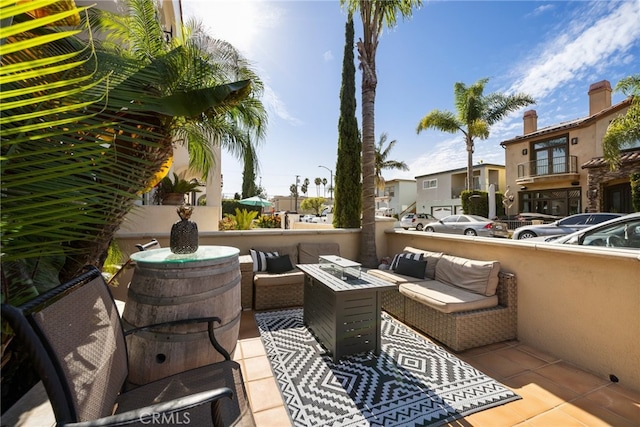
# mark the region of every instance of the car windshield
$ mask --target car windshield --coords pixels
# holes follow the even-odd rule
[[[569,244],[595,246],[620,247],[640,248],[640,220],[613,224],[581,234],[570,235],[563,243]]]
[[[468,217],[472,219],[473,221],[480,222],[485,222],[489,220],[487,218],[475,215],[469,215]]]
[[[589,215],[574,215],[569,217],[568,217],[557,222],[558,225],[576,225],[585,224],[587,219],[589,218]]]

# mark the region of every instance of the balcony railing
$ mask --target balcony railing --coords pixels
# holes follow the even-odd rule
[[[548,159],[540,159],[518,164],[517,167],[518,175],[518,179],[564,174],[577,174],[578,170],[577,166],[578,162],[577,156],[561,156]]]

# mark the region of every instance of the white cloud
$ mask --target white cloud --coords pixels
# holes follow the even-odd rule
[[[195,18],[205,23],[210,35],[227,41],[242,52],[247,58],[254,58],[256,46],[263,45],[268,34],[279,26],[282,20],[282,11],[271,2],[252,0],[182,0],[183,13],[187,17]]]
[[[323,54],[323,58],[325,62],[329,62],[333,60],[334,58],[334,57],[331,51],[327,51]]]
[[[536,16],[541,15],[547,12],[547,11],[555,9],[555,6],[551,4],[546,4],[537,7],[534,10],[530,15],[532,16]]]
[[[286,106],[280,99],[277,94],[273,91],[271,87],[265,84],[265,88],[262,100],[270,116],[273,114],[295,126],[303,125],[303,122],[289,113]]]
[[[410,170],[407,172],[393,172],[395,178],[404,178],[413,179],[417,176],[439,172],[458,168],[465,167],[467,163],[467,154],[464,142],[461,135],[451,135],[447,139],[430,146],[428,151],[423,153],[413,161],[407,162]]]
[[[182,0],[183,12],[187,19],[194,18],[204,22],[207,32],[210,36],[224,40],[230,43],[251,61],[255,58],[260,57],[263,52],[267,50],[270,42],[269,35],[283,25],[284,13],[273,1],[260,0]],[[262,100],[270,116],[274,115],[294,125],[300,125],[301,121],[290,114],[285,104],[269,84],[270,75],[267,70],[261,68],[259,64],[254,64],[254,69],[263,81],[264,85],[264,94]]]
[[[546,97],[557,88],[582,76],[589,70],[611,64],[617,57],[628,61],[623,53],[640,39],[640,1],[630,1],[605,3],[608,9],[603,12],[596,7],[587,12],[583,11],[578,18],[572,21],[565,32],[559,34],[542,46],[541,52],[537,52],[521,66],[527,69],[524,74],[512,87],[514,92],[525,92],[536,98]]]

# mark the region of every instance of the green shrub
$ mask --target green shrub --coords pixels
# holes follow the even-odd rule
[[[259,213],[255,211],[249,211],[246,209],[241,210],[236,207],[235,215],[227,214],[227,218],[228,218],[234,222],[236,230],[247,230],[252,229],[253,221]]]
[[[219,230],[222,231],[231,230],[235,230],[236,226],[235,221],[227,216],[226,216],[221,220],[219,222]]]
[[[630,177],[631,192],[632,198],[632,206],[635,212],[640,212],[640,173],[632,173]]]
[[[261,215],[255,223],[256,227],[263,228],[281,228],[281,218],[276,216],[268,215]]]

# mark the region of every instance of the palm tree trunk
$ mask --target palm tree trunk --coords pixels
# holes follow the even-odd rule
[[[375,237],[375,124],[374,120],[375,114],[375,96],[376,90],[375,79],[372,81],[367,78],[367,73],[363,71],[362,88],[362,183],[362,222],[361,245],[360,252],[362,266],[374,268],[378,265]]]
[[[469,140],[469,136],[467,136],[467,141],[466,145],[468,154],[467,177],[467,190],[472,192],[473,188],[473,150],[474,152],[473,141]]]

